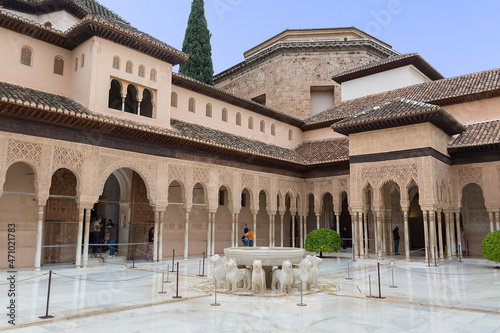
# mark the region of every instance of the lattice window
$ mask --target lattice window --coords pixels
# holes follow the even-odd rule
[[[81,68],[83,68],[85,64],[85,56],[83,53],[81,56]]]
[[[188,111],[191,112],[195,113],[196,106],[196,102],[194,98],[190,98],[189,101],[188,107]]]
[[[32,66],[32,58],[33,52],[31,48],[27,46],[23,46],[21,50],[21,56],[20,63],[24,65],[31,66]]]
[[[207,117],[212,118],[212,105],[209,103],[207,103],[206,108],[206,115]]]
[[[120,67],[120,58],[116,56],[113,59],[113,67],[114,69],[118,69],[119,71]]]
[[[133,72],[133,63],[131,61],[127,61],[126,64],[126,72],[132,74]]]
[[[272,124],[271,127],[271,134],[272,136],[276,136],[276,128],[275,124]]]
[[[144,79],[145,75],[145,67],[142,65],[140,65],[138,71],[138,75],[139,77],[143,77]]]
[[[222,111],[222,121],[224,122],[228,122],[228,111],[225,107]]]
[[[171,107],[173,107],[177,108],[178,104],[178,97],[177,93],[173,92],[171,94]]]
[[[157,73],[155,69],[152,69],[150,73],[150,80],[153,81],[157,81]]]
[[[236,124],[237,126],[241,126],[241,113],[238,112],[236,115]]]
[[[54,71],[53,69],[54,74],[63,75],[64,75],[64,60],[62,57],[58,56],[57,55],[54,59]]]

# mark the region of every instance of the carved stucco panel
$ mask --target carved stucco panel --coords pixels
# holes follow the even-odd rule
[[[458,178],[460,191],[466,185],[470,183],[475,183],[482,187],[483,184],[482,179],[483,179],[482,172],[482,168],[480,167],[472,167],[474,168],[469,168],[459,169],[458,172]]]
[[[6,165],[10,165],[14,161],[21,160],[30,162],[39,167],[41,166],[42,152],[43,148],[41,144],[34,143],[12,139],[8,141]]]
[[[362,181],[363,186],[368,182],[372,184],[372,186],[378,188],[382,186],[385,182],[389,181],[393,181],[397,183],[401,188],[405,186],[411,179],[417,180],[418,176],[418,167],[416,163],[408,163],[406,164],[396,164],[377,166],[369,166],[362,169]]]
[[[60,168],[68,168],[77,171],[79,174],[82,170],[83,160],[83,152],[78,150],[68,148],[60,147],[54,147],[53,170],[54,172]]]

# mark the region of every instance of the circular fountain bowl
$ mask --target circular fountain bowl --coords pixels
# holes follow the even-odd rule
[[[294,265],[299,264],[303,257],[305,249],[280,247],[237,247],[235,248],[225,248],[224,253],[227,258],[235,259],[238,265],[245,265],[249,266],[253,265],[253,261],[259,259],[262,261],[262,266],[280,266],[284,260],[288,260]]]

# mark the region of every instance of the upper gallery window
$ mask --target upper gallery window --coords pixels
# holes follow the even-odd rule
[[[54,74],[63,75],[64,73],[64,59],[60,56],[56,56],[54,59],[54,67],[53,72]]]
[[[21,54],[20,63],[24,65],[31,66],[32,66],[32,60],[33,50],[28,46],[23,46],[21,50]]]

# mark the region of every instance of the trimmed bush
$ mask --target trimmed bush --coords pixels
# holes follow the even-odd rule
[[[491,261],[498,263],[500,263],[500,230],[498,230],[493,232],[486,235],[482,242],[482,247],[483,257]]]
[[[322,252],[331,253],[335,252],[339,252],[341,248],[341,239],[339,235],[336,231],[328,229],[318,229],[309,233],[306,238],[305,245],[305,250],[312,252],[320,253],[320,257],[322,254]]]

